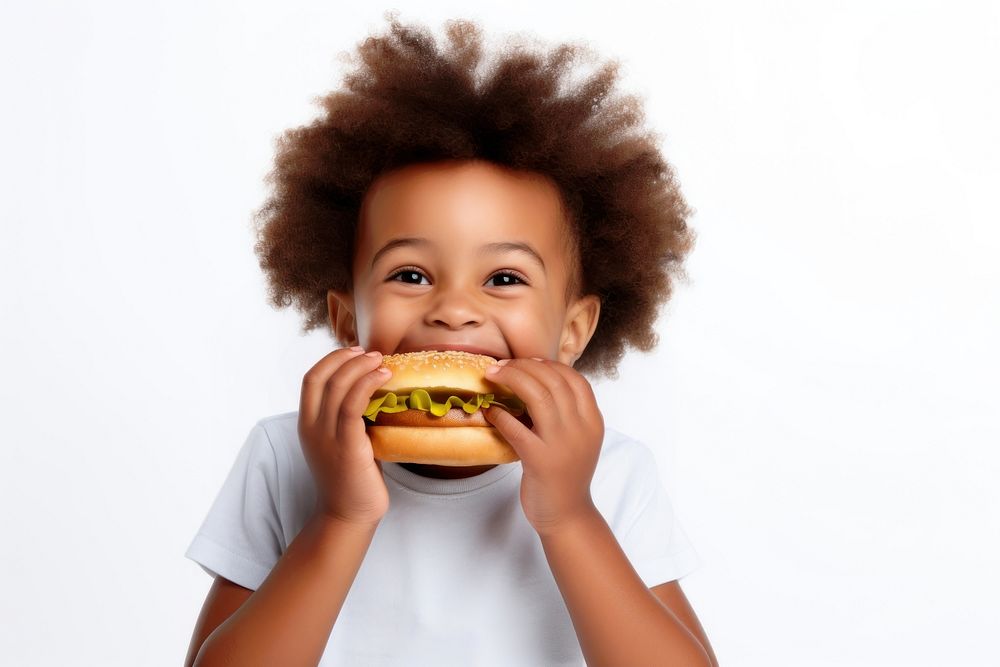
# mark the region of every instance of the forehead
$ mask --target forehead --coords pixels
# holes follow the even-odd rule
[[[375,181],[365,196],[359,221],[354,269],[363,270],[376,252],[391,240],[407,237],[421,237],[429,240],[428,248],[447,253],[463,253],[488,244],[516,242],[529,244],[541,255],[546,266],[565,271],[567,251],[570,247],[561,199],[557,187],[549,178],[537,173],[513,170],[481,160],[416,163],[383,175]]]

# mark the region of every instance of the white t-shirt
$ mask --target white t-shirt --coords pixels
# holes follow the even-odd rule
[[[384,462],[383,469],[391,506],[379,526],[331,633],[320,665],[534,666],[583,665],[583,657],[567,610],[547,563],[540,540],[524,516],[519,497],[521,462],[503,464],[475,477],[451,480],[421,477],[394,463]],[[297,436],[297,411],[262,419],[253,427],[208,514],[185,554],[212,576],[218,575],[256,591],[312,513],[316,491]],[[701,561],[674,515],[651,451],[644,445],[607,427],[592,485],[592,497],[638,574],[649,587],[681,578],[697,568]]]

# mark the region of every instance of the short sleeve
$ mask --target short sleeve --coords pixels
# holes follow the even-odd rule
[[[219,575],[246,588],[257,590],[281,555],[283,542],[278,503],[278,473],[276,456],[265,429],[259,422],[251,430],[207,515],[184,555],[197,563],[211,576]]]
[[[630,561],[644,582],[649,587],[676,580],[696,570],[701,564],[701,559],[691,544],[674,512],[670,498],[663,484],[655,458],[647,447],[641,446],[637,452],[638,482],[635,486],[639,493],[639,500],[631,525],[625,529],[620,542]]]

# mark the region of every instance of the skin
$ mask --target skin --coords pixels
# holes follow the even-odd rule
[[[647,589],[591,500],[590,487],[604,434],[603,419],[588,381],[572,368],[591,338],[601,310],[598,297],[567,292],[575,265],[557,187],[542,175],[515,172],[480,160],[417,164],[383,175],[367,192],[358,225],[351,291],[327,294],[331,325],[338,339],[353,347],[328,353],[304,376],[299,416],[299,437],[318,490],[315,514],[256,593],[218,579],[199,618],[187,665],[258,664],[316,665],[377,526],[388,509],[389,495],[360,417],[370,397],[390,376],[379,368],[382,354],[432,349],[467,349],[503,360],[489,371],[491,378],[508,386],[525,401],[534,424],[531,430],[503,411],[492,407],[485,415],[521,456],[523,473],[520,496],[525,515],[537,533],[589,665],[655,664],[718,665],[704,632],[676,580]],[[410,466],[417,473],[437,477],[474,476],[493,466],[461,468]],[[525,243],[533,252],[497,244]]]
[[[539,176],[501,170],[485,162],[412,166],[377,181],[368,194],[361,215],[366,223],[359,226],[353,274],[353,293],[330,291],[328,303],[337,338],[388,354],[420,350],[432,346],[453,349],[469,346],[496,358],[524,357],[553,358],[570,365],[578,358],[595,328],[600,306],[598,297],[586,296],[566,305],[566,287],[573,267],[563,214],[555,187]],[[493,466],[462,468],[406,464],[412,471],[432,477],[466,477],[482,473]],[[523,250],[493,250],[479,255],[480,247],[514,241],[526,242],[537,254],[544,266]],[[379,253],[390,241],[408,238],[426,239],[418,245],[404,245]]]

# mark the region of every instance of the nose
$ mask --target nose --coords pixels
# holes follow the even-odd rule
[[[458,329],[468,326],[477,326],[481,324],[484,318],[483,313],[476,301],[474,296],[467,293],[457,286],[450,289],[439,287],[432,303],[425,315],[425,322],[432,326],[444,326],[451,329]]]

